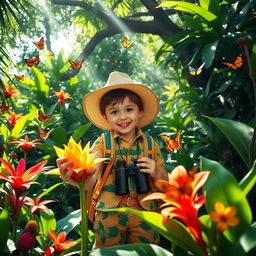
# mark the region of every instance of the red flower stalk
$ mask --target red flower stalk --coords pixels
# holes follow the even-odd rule
[[[7,119],[9,123],[11,128],[15,128],[14,127],[19,119],[22,118],[22,114],[16,114],[15,112],[9,111],[9,116],[8,114]]]
[[[70,248],[76,245],[77,243],[78,242],[72,241],[65,241],[66,239],[66,232],[62,232],[57,235],[56,234],[52,229],[50,229],[49,236],[52,241],[53,241],[54,245],[55,252],[60,252]]]
[[[43,210],[47,212],[50,212],[50,209],[46,206],[45,205],[52,202],[56,202],[53,200],[45,200],[40,202],[40,201],[43,196],[42,194],[38,196],[35,201],[31,198],[27,197],[26,198],[25,204],[31,207],[30,208],[30,209],[33,214],[38,212],[39,210]]]
[[[25,170],[26,164],[24,160],[25,159],[21,159],[18,164],[16,170],[5,160],[0,158],[0,160],[7,169],[10,175],[0,174],[0,179],[4,180],[10,183],[10,184],[13,188],[15,191],[17,196],[20,196],[22,192],[30,187],[30,185],[35,184],[39,184],[36,182],[32,182],[32,181],[38,174],[44,170],[44,168],[43,168],[47,162],[47,160],[41,162],[33,166],[26,171]]]
[[[5,97],[5,98],[9,98],[16,95],[17,91],[8,84],[4,86],[4,89],[2,89],[4,93]]]
[[[4,111],[5,111],[9,110],[11,106],[9,105],[7,105],[5,101],[3,101],[1,106],[1,110]]]
[[[65,93],[63,89],[61,88],[59,92],[53,91],[55,94],[51,97],[56,96],[60,99],[57,101],[61,104],[59,105],[64,105],[65,100],[68,99],[72,99],[73,101],[73,99],[70,95],[69,93]]]
[[[25,153],[27,153],[29,149],[34,148],[36,148],[36,144],[43,144],[36,141],[40,141],[40,139],[36,139],[31,141],[29,141],[29,139],[27,135],[25,135],[24,139],[19,139],[11,141],[11,143],[18,143],[18,146],[17,144],[16,148],[21,147],[22,147]]]
[[[17,240],[17,246],[20,248],[27,250],[29,250],[33,248],[36,242],[36,237],[39,233],[38,232],[38,227],[36,222],[34,221],[29,221],[26,226],[25,230],[20,234]]]
[[[12,210],[15,217],[17,218],[20,212],[21,208],[23,205],[25,200],[26,194],[22,197],[18,197],[14,189],[10,186],[9,185],[9,190],[10,194],[6,191],[5,190],[0,188],[0,191],[7,196],[8,200],[9,199]]]

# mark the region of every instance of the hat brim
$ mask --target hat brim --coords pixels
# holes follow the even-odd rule
[[[95,91],[91,92],[87,94],[83,97],[83,106],[84,112],[88,119],[96,126],[102,129],[107,130],[111,130],[111,128],[106,120],[102,115],[100,111],[100,102],[103,95],[112,90],[117,89],[126,89],[131,91],[135,93],[142,99],[143,107],[143,114],[138,124],[138,127],[141,128],[147,125],[153,121],[159,112],[159,107],[160,109],[158,98],[154,92],[150,89],[144,85],[140,84],[134,84],[121,84],[104,87]]]

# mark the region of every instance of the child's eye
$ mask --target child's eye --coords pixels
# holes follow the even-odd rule
[[[128,112],[132,112],[133,110],[133,108],[128,108],[127,110]]]
[[[118,114],[116,113],[119,111],[116,110],[114,110],[109,113],[112,115]]]

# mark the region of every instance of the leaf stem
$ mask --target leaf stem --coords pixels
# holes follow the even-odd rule
[[[87,193],[85,189],[85,184],[84,179],[83,179],[79,181],[80,203],[81,213],[81,232],[82,236],[81,247],[81,256],[87,256],[88,254],[88,227],[87,212],[87,208],[86,204],[87,198]]]

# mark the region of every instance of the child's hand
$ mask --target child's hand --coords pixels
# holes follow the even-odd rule
[[[140,172],[147,173],[154,179],[156,178],[156,165],[154,160],[147,157],[142,157],[136,160],[138,161],[137,167],[144,168],[139,170],[142,171]]]
[[[79,187],[79,186],[78,182],[74,180],[71,176],[72,176],[73,171],[72,167],[73,163],[65,158],[58,158],[56,161],[58,167],[60,171],[61,178],[66,182],[74,186]],[[93,169],[88,169],[87,172],[87,174],[89,174],[85,181],[86,187],[87,188],[91,189],[93,186],[96,180],[95,175],[95,170]]]
[[[73,174],[72,166],[72,162],[67,160],[66,158],[58,158],[56,161],[58,167],[60,171],[61,178],[66,182],[74,186],[79,187],[78,183],[71,178],[72,172]]]

